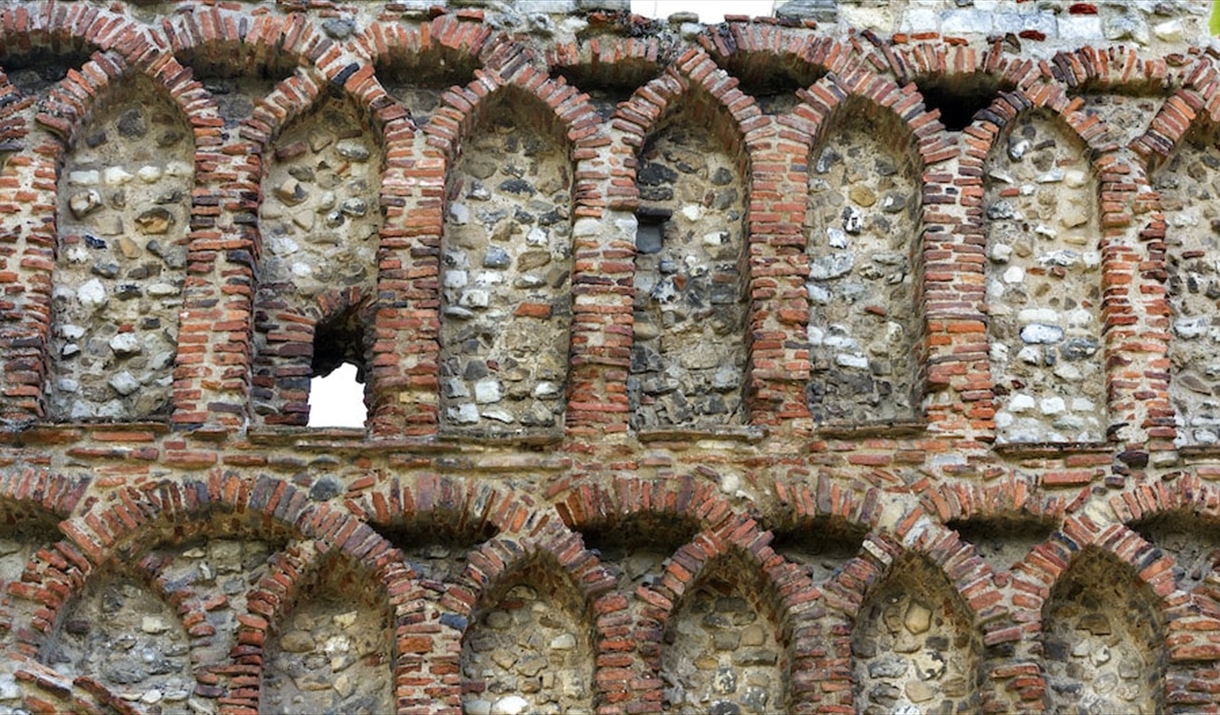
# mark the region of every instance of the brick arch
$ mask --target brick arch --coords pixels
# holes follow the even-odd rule
[[[849,664],[855,662],[851,647],[851,636],[859,622],[860,610],[875,587],[883,585],[896,573],[895,567],[901,559],[914,557],[933,571],[941,574],[962,615],[970,620],[971,633],[978,637],[976,656],[980,674],[987,656],[983,647],[1018,640],[1020,636],[1013,624],[993,571],[970,544],[960,539],[957,533],[934,522],[918,510],[913,510],[900,520],[893,533],[874,531],[866,539],[859,555],[847,564],[825,587],[826,631],[844,634],[832,642],[827,655],[830,663]],[[985,704],[992,696],[991,690],[983,679],[973,685],[979,689]],[[851,665],[846,665],[840,673],[845,680],[851,679]]]
[[[731,155],[736,156],[739,174],[748,181],[751,174],[749,145],[752,139],[757,140],[766,122],[754,100],[737,89],[738,81],[716,66],[710,55],[692,48],[668,66],[663,74],[637,90],[628,101],[620,105],[614,116],[613,124],[623,135],[622,142],[631,148],[632,154],[619,173],[631,186],[618,189],[610,199],[610,208],[632,211],[638,206],[638,191],[636,187],[636,170],[639,156],[648,138],[656,133],[675,117],[689,110],[697,116],[703,111],[710,112],[709,129],[715,140]]]
[[[476,70],[476,78],[464,87],[454,87],[442,94],[442,106],[423,130],[428,138],[428,144],[445,162],[448,174],[460,154],[462,140],[477,128],[497,101],[510,94],[528,106],[515,109],[514,116],[528,117],[532,114],[542,122],[542,131],[554,137],[571,152],[589,139],[597,127],[588,127],[582,120],[596,116],[594,109],[582,94],[562,78],[553,79],[531,66],[511,66],[502,68],[491,66],[486,70]]]
[[[598,593],[614,580],[575,536],[529,497],[500,489],[486,481],[426,473],[407,478],[397,476],[380,482],[357,497],[346,499],[343,505],[358,518],[380,528],[427,522],[431,530],[471,535],[482,541],[467,552],[468,569],[457,580],[425,588],[413,580],[400,579],[386,585],[393,598],[405,599],[398,608],[399,624],[396,680],[399,691],[417,705],[443,701],[452,707],[460,707],[460,682],[432,686],[420,686],[413,678],[425,661],[457,673],[462,642],[477,604],[502,577],[540,553],[575,586],[588,612]]]
[[[827,75],[807,89],[797,92],[803,102],[794,113],[804,120],[801,127],[801,137],[810,151],[815,148],[828,128],[854,105],[889,115],[897,127],[908,133],[911,146],[919,160],[921,172],[957,156],[958,151],[944,136],[944,130],[934,113],[927,110],[917,89],[910,85],[901,86],[882,76],[860,69],[845,76]]]
[[[535,569],[555,575],[566,591],[552,590],[549,597],[566,601],[570,610],[581,626],[593,631],[593,664],[602,662],[604,656],[615,657],[619,648],[614,640],[606,636],[605,630],[610,622],[620,622],[626,614],[626,599],[613,597],[615,578],[599,561],[597,555],[585,548],[580,534],[567,528],[558,520],[536,511],[516,528],[493,537],[467,553],[468,565],[456,584],[449,584],[438,602],[439,630],[431,647],[430,662],[459,671],[462,644],[481,605],[489,604]],[[453,682],[428,694],[432,698],[442,698],[456,705],[460,704],[461,682]],[[595,665],[594,702],[598,703],[606,697],[607,685]]]
[[[1040,613],[1053,587],[1070,568],[1080,552],[1089,547],[1099,550],[1130,567],[1140,582],[1147,586],[1162,607],[1168,631],[1172,622],[1187,615],[1185,605],[1189,598],[1177,588],[1172,570],[1173,559],[1123,523],[1100,527],[1085,515],[1072,515],[1065,520],[1062,530],[1052,535],[1051,539],[1035,547],[1026,558],[1013,568],[1014,580],[1026,584],[1028,588],[1022,588],[1030,597],[1027,607],[1029,611]],[[1036,628],[1041,629],[1040,618]]]
[[[3,584],[5,594],[0,602],[0,626],[13,630],[13,624],[31,613],[40,621],[62,602],[64,594],[75,589],[93,567],[78,549],[62,538],[62,525],[80,502],[93,480],[87,477],[74,477],[27,470],[0,476],[0,514],[7,523],[29,527],[46,536],[24,568],[23,577]],[[25,615],[16,615],[8,609],[13,598],[24,601],[29,607],[20,609]],[[34,580],[25,580],[26,574]]]
[[[412,626],[421,607],[417,599],[419,588],[415,582],[416,574],[401,558],[401,553],[391,547],[381,549],[383,555],[371,564],[353,554],[336,550],[321,542],[292,542],[271,557],[269,571],[247,595],[247,611],[239,616],[229,663],[211,668],[222,681],[229,680],[229,697],[243,700],[246,707],[257,708],[260,700],[262,679],[238,688],[231,679],[245,673],[259,677],[264,665],[265,645],[275,624],[281,621],[291,607],[306,598],[305,589],[316,581],[330,585],[330,569],[337,561],[364,578],[375,589],[374,597],[391,618],[395,632],[390,654],[395,693],[408,687],[418,663],[412,663],[412,655],[425,651]]]
[[[422,64],[429,61],[455,61],[481,67],[496,47],[508,41],[503,35],[497,35],[491,27],[481,23],[477,24],[463,21],[454,15],[444,14],[416,28],[398,24],[370,23],[352,39],[354,47],[374,65],[383,66],[403,62]]]
[[[921,420],[925,410],[920,404],[931,390],[941,388],[943,381],[935,361],[927,359],[933,351],[932,333],[946,331],[942,324],[931,320],[942,297],[939,276],[959,268],[944,259],[944,245],[953,241],[952,235],[927,231],[927,227],[939,224],[945,201],[954,197],[933,189],[927,180],[941,163],[954,159],[961,151],[947,136],[935,110],[928,111],[915,84],[900,85],[866,68],[857,68],[844,76],[831,73],[796,94],[801,101],[791,114],[798,124],[806,168],[816,161],[814,153],[826,144],[828,136],[837,126],[850,126],[850,116],[857,112],[880,118],[882,124],[893,128],[876,141],[915,163],[916,198],[920,201],[920,211],[906,247],[913,284],[908,310],[915,310],[907,349],[914,350],[915,374],[911,380],[911,414],[902,421]],[[803,231],[788,238],[794,252],[792,259],[801,277],[808,276],[810,265],[808,207],[803,200],[795,214]],[[805,316],[798,316],[799,336],[808,345],[806,326],[810,325],[813,305],[808,299],[797,305]],[[804,411],[810,410],[803,386],[815,376],[809,371],[801,372],[800,397]],[[808,184],[791,187],[794,193],[809,194]]]
[[[729,501],[725,499],[714,482],[692,474],[676,478],[648,480],[620,478],[607,485],[597,481],[564,485],[567,493],[558,492],[553,506],[568,529],[582,533],[591,529],[611,532],[638,519],[653,518],[666,521],[668,525],[689,523],[693,531],[717,532],[740,520]],[[640,687],[631,674],[640,671],[655,673],[656,664],[647,664],[638,639],[632,637],[626,625],[635,609],[630,596],[615,590],[600,595],[593,603],[599,663],[605,664],[598,670],[597,685],[602,702],[629,702],[640,697]],[[648,683],[649,692],[660,692],[658,681]],[[656,605],[655,599],[645,598],[644,603]],[[656,638],[661,638],[662,628],[654,633]]]
[[[350,554],[364,563],[372,564],[390,548],[373,529],[335,503],[311,501],[307,493],[291,485],[268,476],[247,477],[230,470],[212,470],[204,477],[173,482],[165,481],[141,487],[125,487],[116,491],[114,498],[92,510],[78,522],[63,522],[61,526],[71,544],[78,549],[96,566],[142,554],[150,546],[148,535],[171,529],[175,541],[186,540],[220,525],[227,532],[279,533],[287,537],[313,539],[326,546]]]
[[[967,520],[1011,516],[1055,523],[1060,521],[1069,508],[1067,501],[1064,497],[1039,493],[1040,483],[1036,480],[1013,476],[987,486],[976,482],[956,482],[944,483],[938,486],[928,483],[920,496],[920,503],[925,511],[943,523]]]
[[[1205,82],[1210,81],[1214,82],[1218,73],[1212,65],[1208,64],[1198,72],[1199,82],[1192,82],[1178,89],[1170,95],[1152,120],[1146,133],[1132,141],[1131,147],[1144,161],[1145,172],[1150,178],[1179,148],[1183,140],[1194,128],[1220,126],[1220,104],[1211,99]]]
[[[1184,472],[1175,475],[1174,480],[1140,484],[1111,497],[1108,502],[1120,522],[1128,527],[1132,524],[1163,516],[1178,514],[1195,516],[1204,519],[1220,522],[1220,489],[1197,472]],[[1206,610],[1220,611],[1220,603],[1213,603],[1216,599],[1206,584],[1200,584],[1191,591],[1191,598],[1200,602],[1207,601]],[[1215,654],[1220,660],[1220,647]],[[1173,569],[1167,569],[1171,577]]]
[[[266,14],[246,16],[226,8],[206,7],[191,12],[161,18],[160,31],[168,39],[169,49],[174,55],[201,54],[212,64],[236,71],[262,71],[269,67],[312,64],[313,59],[335,44],[318,33],[313,23],[303,12],[284,15]]]
[[[1211,468],[1205,467],[1173,473],[1171,478],[1138,484],[1109,498],[1108,503],[1119,521],[1125,524],[1138,522],[1162,513],[1183,510],[1202,516],[1220,518],[1220,488],[1208,481],[1211,477]]]
[[[1004,615],[999,603],[1002,597],[995,585],[995,574],[971,544],[962,540],[957,533],[932,520],[920,510],[912,510],[898,523],[894,533],[874,531],[867,537],[859,556],[847,565],[826,588],[827,604],[850,618],[854,618],[868,591],[891,574],[893,563],[905,553],[912,553],[925,559],[929,565],[943,574],[968,614],[988,630],[994,628],[996,620]]]
[[[1119,292],[1129,280],[1126,276],[1138,267],[1139,258],[1127,238],[1133,219],[1128,206],[1135,197],[1135,187],[1124,183],[1129,167],[1121,157],[1118,146],[1108,140],[1105,123],[1081,110],[1083,99],[1070,97],[1065,85],[1043,81],[1022,89],[1002,93],[988,108],[976,112],[974,121],[962,131],[967,143],[959,162],[964,169],[984,176],[992,155],[1010,134],[1018,118],[1034,113],[1041,113],[1081,144],[1087,158],[1097,203],[1098,246],[1101,262],[1097,283],[1102,295],[1097,308],[1103,354],[1109,354],[1130,331],[1124,327],[1127,322],[1134,322],[1132,303],[1137,298]],[[978,258],[961,267],[985,280],[987,260],[982,255],[986,249],[988,221],[983,210],[984,188],[981,181],[960,202],[969,209],[960,231],[977,238],[979,245],[971,250]],[[980,352],[972,357],[969,369],[976,373],[975,388],[985,383],[981,404],[997,406],[994,380],[988,353]],[[1123,421],[1138,425],[1140,418],[1123,419],[1120,410],[1129,408],[1140,401],[1115,391],[1103,361],[1103,377],[1106,382],[1106,401],[1110,424]],[[980,338],[990,340],[981,310],[978,315]],[[978,421],[994,434],[994,412],[987,419]],[[972,298],[973,305],[981,308],[985,295]],[[1139,438],[1129,441],[1136,450]]]
[[[644,480],[622,477],[614,479],[608,486],[593,480],[555,486],[552,500],[556,511],[568,528],[581,531],[591,528],[612,528],[619,521],[632,516],[651,515],[689,519],[703,529],[719,529],[736,516],[734,507],[720,492],[717,484],[704,477],[689,474],[674,478]]]
[[[695,39],[720,65],[729,68],[738,62],[800,71],[804,74],[842,74],[850,72],[866,61],[856,40],[845,42],[828,35],[818,36],[773,24],[732,22],[708,27]]]
[[[127,16],[92,6],[59,3],[48,0],[34,2],[16,3],[0,10],[0,56],[20,54],[39,49],[59,49],[66,44],[77,49],[93,49],[105,52],[114,51],[130,63],[140,66],[157,61],[157,47],[160,39]]]
[[[981,632],[981,640],[989,644],[1016,640],[1021,636],[1013,627],[993,572],[971,544],[917,509],[908,513],[898,523],[893,533],[871,529],[856,557],[847,562],[820,590],[825,608],[819,619],[822,631],[834,635],[817,662],[817,667],[848,684],[851,680],[851,636],[861,608],[873,588],[886,582],[894,572],[894,565],[904,554],[921,558],[929,568],[942,574],[964,614],[972,620],[974,628]],[[817,514],[832,514],[828,506],[835,503],[832,490],[819,490]],[[865,502],[878,510],[871,517],[870,522],[880,517],[879,490],[869,490],[874,500]],[[808,504],[814,494],[806,492],[802,500]],[[981,649],[977,654],[981,664],[985,656]],[[872,513],[869,509],[859,512],[863,515]]]
[[[65,156],[78,139],[77,133],[89,124],[96,109],[105,105],[115,87],[136,77],[147,80],[177,108],[181,119],[191,130],[194,178],[189,225],[210,221],[216,181],[212,158],[223,141],[216,127],[220,122],[215,101],[202,85],[191,78],[191,74],[171,57],[155,65],[131,64],[115,50],[97,51],[78,71],[70,71],[39,103],[35,120],[53,139],[39,149],[37,162],[58,176]],[[54,250],[56,244],[55,197],[50,195],[47,199],[49,220],[33,232],[46,235],[47,247],[34,249],[46,260],[33,265],[32,296],[36,303],[28,312],[38,316],[31,332],[37,336],[40,360],[33,366],[40,383],[49,366],[47,353],[52,319],[48,298],[53,286]],[[192,249],[207,252],[213,246],[212,237],[206,231],[189,233]],[[46,414],[42,394],[31,395],[37,402],[27,408],[40,418]],[[175,393],[188,389],[191,378],[184,374],[175,374]],[[182,334],[192,331],[190,321],[186,318],[179,327]],[[28,364],[19,354],[15,360],[21,365]],[[189,308],[192,301],[188,298],[184,305]],[[180,361],[184,358],[180,352],[175,360]],[[17,372],[29,374],[30,369]],[[175,412],[182,406],[174,404]]]
[[[1130,568],[1131,572],[1154,599],[1163,619],[1159,633],[1167,640],[1155,645],[1168,657],[1161,686],[1166,695],[1177,686],[1186,687],[1197,661],[1213,661],[1220,657],[1220,651],[1207,638],[1216,632],[1210,619],[1199,620],[1192,598],[1178,589],[1173,573],[1173,559],[1122,522],[1105,526],[1095,523],[1084,514],[1068,517],[1060,531],[1052,535],[1051,539],[1034,548],[1024,561],[1013,568],[1014,586],[1025,595],[1025,603],[1019,605],[1028,612],[1027,633],[1041,633],[1043,629],[1043,610],[1056,583],[1067,574],[1082,553],[1092,549]]]
[[[63,521],[60,526],[67,538],[50,549],[42,549],[26,570],[41,574],[41,584],[28,583],[9,588],[12,595],[42,603],[28,629],[22,629],[22,648],[36,650],[58,621],[62,607],[97,569],[137,558],[157,544],[167,540],[148,536],[172,532],[169,542],[183,542],[228,521],[222,532],[279,533],[287,537],[314,540],[322,550],[340,555],[385,580],[384,587],[400,589],[403,578],[395,564],[405,568],[398,551],[367,525],[340,507],[327,503],[311,504],[308,495],[292,486],[269,477],[250,478],[216,470],[203,479],[156,483],[140,489],[129,487],[114,492],[118,498],[87,513],[79,522]]]
[[[663,572],[659,578],[637,589],[636,662],[648,675],[646,683],[636,682],[636,697],[643,701],[659,700],[663,683],[659,677],[664,636],[670,620],[679,611],[685,595],[729,564],[746,571],[741,576],[758,584],[757,591],[782,635],[778,640],[789,644],[787,651],[787,703],[803,713],[809,695],[820,686],[807,676],[818,667],[816,649],[796,649],[793,644],[800,640],[817,638],[822,632],[817,621],[818,610],[807,607],[817,592],[807,575],[794,565],[788,563],[769,546],[773,536],[749,516],[736,516],[717,527],[703,530],[666,560]]]

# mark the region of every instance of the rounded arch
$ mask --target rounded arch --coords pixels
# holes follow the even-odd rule
[[[357,619],[335,631],[352,641],[350,628],[357,627],[374,649],[366,652],[367,644],[359,646],[359,662],[365,676],[375,674],[377,666],[386,668],[387,688],[380,694],[384,697],[408,684],[415,665],[409,660],[424,647],[412,628],[418,617],[416,574],[387,543],[386,557],[370,564],[350,554],[316,541],[290,543],[272,557],[269,571],[248,595],[246,613],[239,615],[229,665],[213,668],[221,678],[232,678],[239,668],[255,667],[262,676],[257,683],[235,688],[229,697],[241,697],[249,707],[258,708],[263,698],[267,672],[276,656],[283,657],[286,649],[282,642],[271,645],[275,640],[288,637],[289,628],[284,623],[288,615],[299,608],[322,607],[332,622],[345,621],[360,611],[380,613],[384,623],[379,636],[376,624]],[[335,606],[342,606],[342,613],[332,613]],[[303,644],[290,647],[299,651]],[[315,645],[320,636],[313,634]],[[329,605],[318,599],[329,599]]]
[[[161,30],[168,40],[170,50],[183,64],[220,74],[233,73],[254,73],[260,75],[290,74],[294,67],[310,64],[311,51],[324,39],[318,35],[313,23],[303,14],[276,15],[268,13],[250,17],[221,7],[207,7],[188,13],[176,14],[161,21]]]
[[[772,24],[733,22],[708,27],[695,39],[720,65],[739,78],[747,88],[774,82],[782,75],[784,86],[808,87],[826,74],[847,75],[860,67],[865,57],[855,46],[830,36],[819,36]]]
[[[569,528],[581,531],[592,529],[613,529],[620,519],[636,515],[654,514],[660,517],[677,517],[691,521],[704,530],[720,528],[736,516],[733,505],[721,494],[718,485],[704,478],[688,474],[672,479],[639,480],[622,477],[614,479],[608,486],[598,481],[571,484],[553,502],[558,515]]]
[[[573,119],[593,114],[593,109],[564,78],[552,79],[529,66],[505,77],[493,68],[475,71],[476,79],[463,87],[453,87],[442,94],[443,109],[439,110],[423,131],[430,137],[429,145],[439,151],[451,167],[461,152],[462,141],[491,116],[500,104],[515,99],[526,106],[523,116],[539,120],[542,131],[555,139],[566,148],[571,161],[571,152],[581,135]],[[522,110],[518,109],[512,113],[517,116]]]
[[[1140,534],[1123,523],[1101,526],[1084,515],[1071,515],[1064,521],[1062,529],[1054,533],[1050,539],[1034,548],[1026,559],[1012,569],[1014,580],[1021,583],[1016,587],[1029,596],[1021,606],[1032,612],[1041,613],[1052,590],[1084,550],[1090,548],[1101,552],[1130,568],[1133,577],[1155,597],[1167,630],[1174,630],[1173,622],[1187,615],[1189,598],[1178,587],[1174,577],[1172,557],[1143,538]],[[1123,519],[1123,513],[1134,514],[1124,509],[1118,516]],[[1141,512],[1145,519],[1153,512]],[[1120,494],[1111,503],[1117,503]],[[1042,629],[1039,618],[1037,628]]]
[[[446,14],[416,28],[398,24],[369,23],[354,39],[354,46],[373,64],[380,67],[396,67],[433,74],[438,80],[470,74],[486,62],[488,52],[505,39],[495,36],[495,32],[489,25],[461,22],[456,16]]]
[[[1135,589],[1118,588],[1109,598],[1129,598],[1131,603],[1118,606],[1122,610],[1130,610],[1135,616],[1120,622],[1143,631],[1144,656],[1158,677],[1147,682],[1154,689],[1145,695],[1162,704],[1169,684],[1175,677],[1182,678],[1185,664],[1178,661],[1168,642],[1168,635],[1177,629],[1174,624],[1189,612],[1189,599],[1177,589],[1172,570],[1172,558],[1123,524],[1100,526],[1081,516],[1073,516],[1066,521],[1062,530],[1034,551],[1022,566],[1022,578],[1042,585],[1029,605],[1034,627],[1045,643],[1041,665],[1049,687],[1054,688],[1053,679],[1063,678],[1062,665],[1069,658],[1061,642],[1066,635],[1051,628],[1061,629],[1073,624],[1061,623],[1069,614],[1047,611],[1062,600],[1079,599],[1088,589],[1100,587],[1094,575],[1101,569],[1112,574],[1106,563],[1122,565]],[[1074,624],[1074,636],[1086,630],[1095,637],[1112,627],[1087,609]]]
[[[156,47],[162,39],[127,16],[94,6],[64,5],[47,0],[40,0],[32,3],[19,3],[0,9],[0,58],[43,49],[61,51],[65,48],[80,52],[102,51],[119,53],[132,64],[143,65],[154,62],[157,58]]]

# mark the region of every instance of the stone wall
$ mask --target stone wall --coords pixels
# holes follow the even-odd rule
[[[771,16],[704,25],[689,13],[652,21],[617,2],[335,2],[331,0],[167,3],[16,2],[0,10],[0,713],[545,712],[881,713],[1220,712],[1220,436],[1216,250],[1220,52],[1196,3],[790,1]],[[355,363],[369,415],[364,429],[307,429],[311,379]]]

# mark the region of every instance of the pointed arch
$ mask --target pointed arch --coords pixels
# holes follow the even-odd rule
[[[922,355],[926,348],[926,322],[920,312],[923,280],[922,162],[916,136],[900,114],[851,93],[835,105],[823,121],[811,156],[807,212],[810,314],[808,332],[812,373],[808,388],[809,407],[816,422],[869,423],[914,422],[922,417]]]
[[[448,179],[446,220],[442,239],[440,355],[442,426],[489,436],[553,432],[563,428],[572,314],[572,277],[575,249],[572,231],[573,187],[572,147],[563,122],[540,96],[520,86],[507,83],[482,99],[469,113],[469,134],[464,136]]]
[[[1064,95],[1005,93],[967,131],[987,139],[983,200],[987,235],[986,291],[989,316],[990,367],[997,401],[996,428],[999,442],[1101,442],[1106,436],[1109,422],[1103,329],[1106,317],[1103,302],[1103,255],[1106,251],[1098,169],[1084,156],[1090,141],[1100,139],[1100,126],[1072,112]]]

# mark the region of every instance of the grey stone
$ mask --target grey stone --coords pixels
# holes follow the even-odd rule
[[[342,140],[335,144],[335,151],[341,156],[350,160],[358,162],[363,162],[368,160],[370,156],[370,151],[364,143],[358,140]]]
[[[112,351],[117,354],[126,356],[140,353],[142,349],[139,338],[133,333],[120,333],[116,335],[109,341],[109,345]]]
[[[140,109],[130,109],[121,115],[117,124],[117,128],[121,136],[131,139],[138,139],[144,136],[148,130],[148,125],[143,113]]]
[[[848,206],[843,209],[842,214],[842,224],[843,230],[850,234],[859,234],[863,228],[863,217],[860,210],[852,206]]]
[[[719,694],[730,694],[736,692],[738,684],[738,677],[736,671],[731,668],[723,667],[717,670],[713,677],[712,685],[713,691]]]
[[[349,198],[342,202],[340,209],[343,214],[353,217],[361,217],[365,216],[368,210],[368,204],[364,199],[358,198]]]
[[[1064,333],[1063,329],[1056,326],[1036,323],[1022,327],[1020,335],[1022,341],[1028,344],[1052,344],[1060,342],[1064,337]]]
[[[1001,220],[1012,219],[1017,215],[1015,209],[1009,201],[999,200],[986,209],[987,218],[991,220]]]
[[[909,662],[904,658],[891,656],[878,658],[868,664],[868,673],[870,678],[900,678],[905,676],[909,668]]]
[[[740,706],[732,701],[722,700],[717,700],[712,702],[708,709],[709,715],[738,715],[741,711]]]
[[[337,478],[327,475],[315,482],[311,488],[309,495],[312,500],[317,501],[326,501],[334,498],[343,493],[343,485]]]
[[[845,275],[851,271],[854,266],[855,259],[854,254],[844,252],[829,254],[815,259],[810,266],[809,278],[813,280],[829,280]]]
[[[119,264],[109,261],[102,260],[94,263],[91,267],[90,272],[94,275],[109,279],[117,276],[120,270]]]
[[[129,372],[125,370],[113,375],[108,382],[109,386],[122,396],[127,396],[140,389],[141,385],[139,381]]]
[[[508,268],[511,264],[511,257],[506,250],[498,246],[490,246],[484,254],[482,262],[483,266],[489,268]]]
[[[355,28],[355,24],[352,20],[344,18],[329,18],[322,22],[323,31],[332,38],[338,40],[344,40],[353,34]]]

